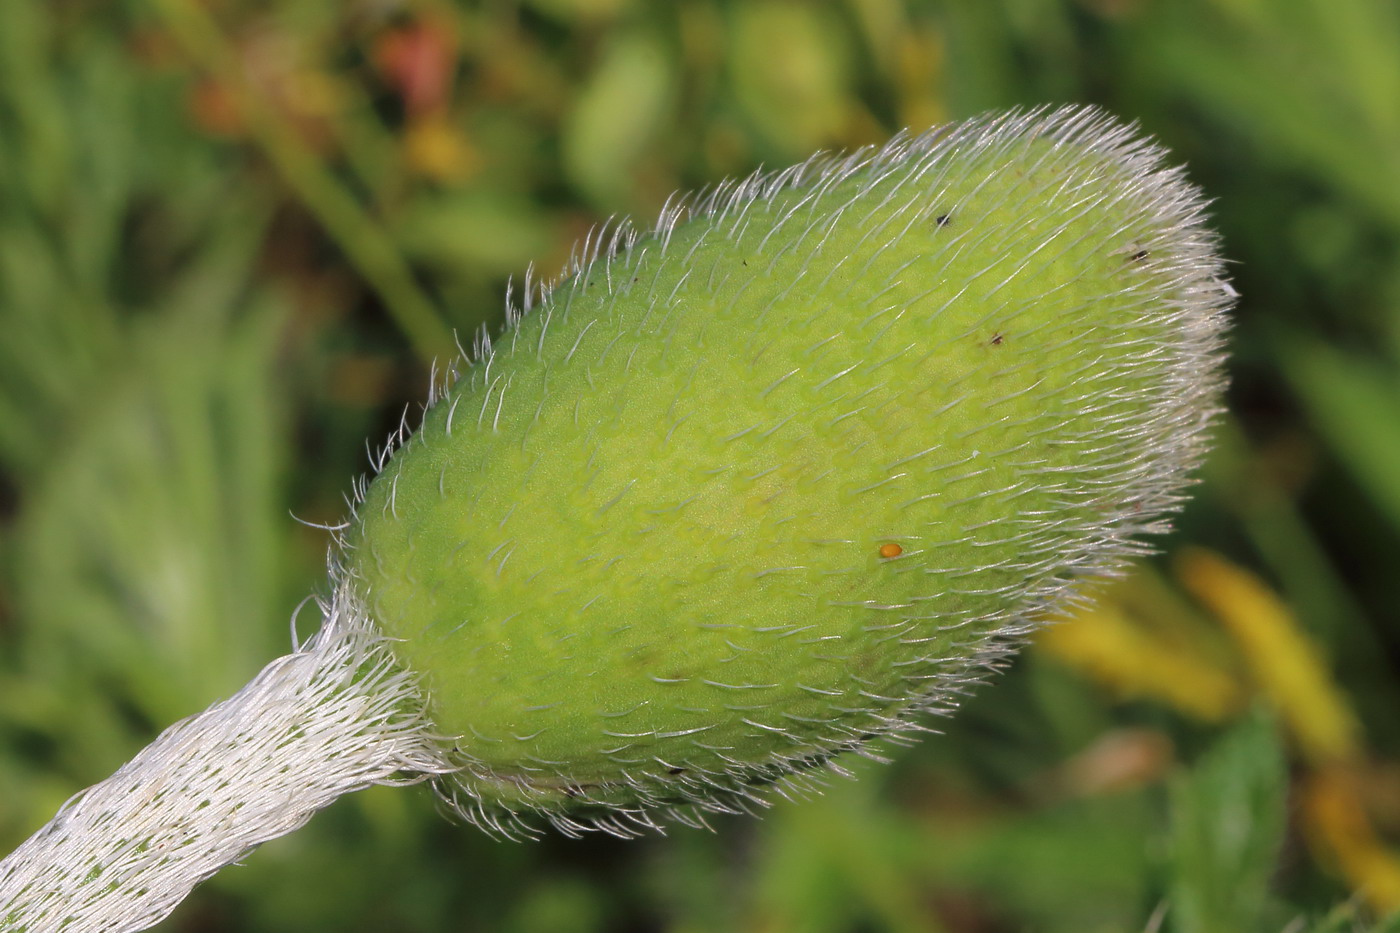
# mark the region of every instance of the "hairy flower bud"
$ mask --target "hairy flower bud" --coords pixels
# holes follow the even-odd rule
[[[449,739],[450,793],[471,819],[509,834],[529,829],[536,813],[568,832],[592,826],[627,835],[664,817],[694,822],[706,812],[742,809],[774,780],[793,780],[838,755],[917,727],[922,712],[947,710],[1033,628],[1075,599],[1086,579],[1113,573],[1178,506],[1219,402],[1224,312],[1232,299],[1198,193],[1149,141],[1094,109],[1070,108],[972,120],[845,156],[821,156],[781,172],[755,175],[669,207],[646,232],[623,224],[590,239],[558,285],[532,289],[502,336],[488,342],[367,488],[347,540],[339,579],[427,687],[431,719]]]

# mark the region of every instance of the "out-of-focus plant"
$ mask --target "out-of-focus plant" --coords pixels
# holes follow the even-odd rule
[[[1369,0],[1009,0],[832,0],[416,2],[381,4],[5,0],[0,22],[0,849],[16,844],[72,792],[106,774],[165,723],[230,691],[286,642],[286,619],[321,567],[325,536],[290,520],[336,521],[348,476],[364,468],[362,437],[388,431],[427,382],[426,354],[498,314],[505,280],[542,255],[551,275],[583,229],[610,213],[651,213],[673,189],[995,107],[1052,100],[1098,101],[1166,140],[1212,195],[1242,298],[1234,335],[1233,417],[1179,537],[1229,557],[1160,561],[1116,594],[1105,615],[1064,626],[915,755],[757,823],[624,845],[603,842],[500,846],[436,820],[427,795],[368,792],[203,888],[166,928],[616,930],[622,929],[1177,930],[1365,930],[1387,905],[1400,826],[1400,685],[1392,556],[1400,546],[1400,244],[1397,10]],[[1290,707],[1343,709],[1340,754],[1319,758]],[[1313,673],[1285,678],[1244,633],[1272,625],[1265,645],[1305,639]],[[1228,878],[1245,896],[1217,911]],[[1277,597],[1221,601],[1258,585]]]

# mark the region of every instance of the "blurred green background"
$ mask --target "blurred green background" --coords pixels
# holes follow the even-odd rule
[[[305,593],[323,589],[327,534],[293,521],[335,522],[366,454],[426,392],[431,357],[500,315],[507,276],[559,270],[575,237],[613,213],[653,214],[671,191],[996,108],[1045,102],[1095,101],[1162,138],[1211,196],[1241,297],[1233,335],[1231,411],[1197,496],[1164,550],[1081,621],[1054,629],[931,739],[817,798],[657,839],[499,843],[440,818],[428,789],[377,789],[350,798],[206,884],[159,929],[170,931],[677,931],[1215,932],[1400,930],[1382,918],[1400,906],[1400,78],[1400,6],[1390,0],[493,0],[0,0],[0,852],[14,847],[75,791],[107,775],[164,726],[230,693],[289,645],[288,618]]]

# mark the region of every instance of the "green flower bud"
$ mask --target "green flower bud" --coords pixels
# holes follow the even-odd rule
[[[667,818],[691,822],[761,800],[763,785],[805,777],[840,754],[917,729],[924,713],[948,711],[1037,625],[1079,598],[1086,580],[1115,572],[1179,505],[1219,404],[1224,313],[1232,298],[1199,195],[1154,145],[1094,109],[1070,108],[980,119],[731,183],[672,206],[644,233],[624,224],[588,239],[565,278],[551,288],[531,288],[500,338],[480,341],[474,359],[367,488],[347,540],[340,576],[428,690],[431,716],[461,767],[447,790],[471,819],[509,834],[529,829],[540,814],[568,833],[593,826],[626,835]]]

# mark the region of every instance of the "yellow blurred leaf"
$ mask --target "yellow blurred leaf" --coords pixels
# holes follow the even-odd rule
[[[473,149],[462,132],[446,120],[433,117],[416,122],[407,129],[403,141],[405,161],[410,168],[417,173],[442,182],[459,181],[470,176],[477,167],[479,161]]]
[[[1234,638],[1257,685],[1278,712],[1304,755],[1315,763],[1337,762],[1358,756],[1358,726],[1352,712],[1324,666],[1318,646],[1307,637],[1282,601],[1260,579],[1207,550],[1195,548],[1185,551],[1178,560],[1177,573],[1187,589],[1219,618]]]
[[[1400,909],[1400,864],[1379,840],[1361,803],[1355,776],[1347,768],[1329,767],[1310,777],[1303,787],[1301,806],[1304,828],[1312,845],[1336,863],[1336,867],[1367,900],[1377,912],[1384,914]]]
[[[1207,658],[1163,639],[1133,624],[1118,605],[1106,600],[1076,615],[1072,620],[1045,628],[1036,639],[1039,646],[1061,660],[1081,670],[1124,698],[1145,698],[1162,702],[1187,714],[1208,721],[1221,721],[1241,707],[1243,699],[1241,687],[1234,678]]]

